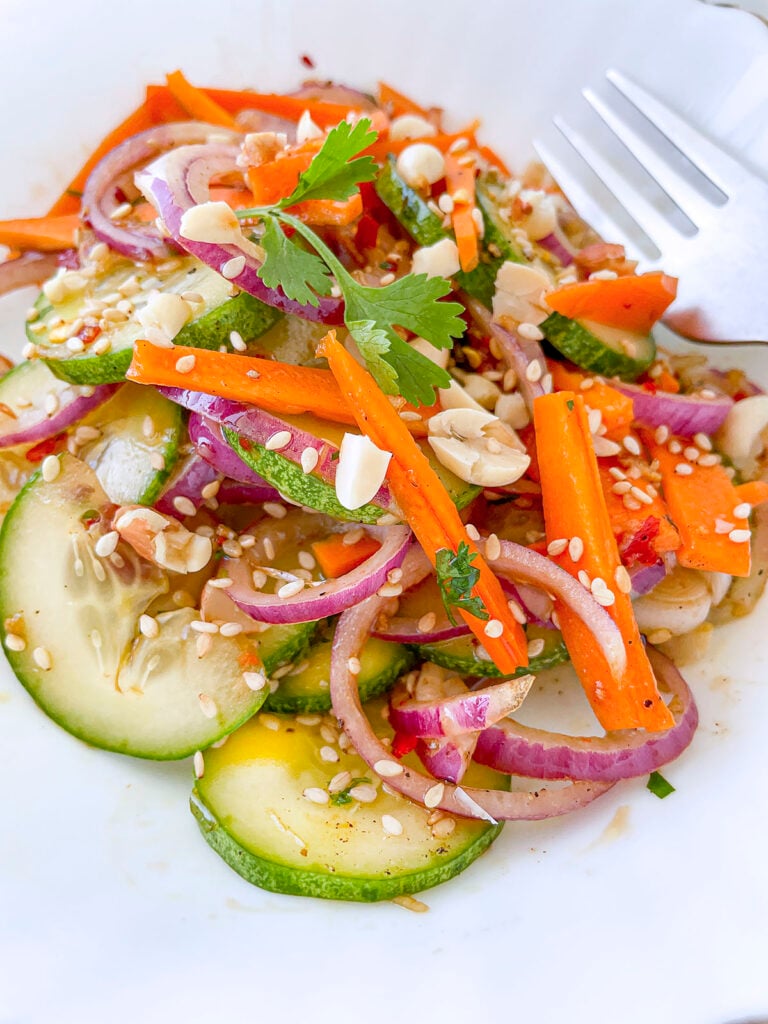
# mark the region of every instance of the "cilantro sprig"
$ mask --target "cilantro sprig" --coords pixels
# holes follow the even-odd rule
[[[311,199],[345,201],[355,194],[359,185],[376,177],[377,169],[372,158],[357,156],[378,137],[366,118],[352,126],[343,121],[332,130],[291,194],[273,206],[238,212],[240,217],[259,217],[264,229],[259,241],[266,256],[257,274],[269,288],[280,287],[288,298],[317,307],[321,296],[331,295],[334,281],[345,303],[345,322],[378,385],[388,394],[401,394],[409,403],[431,405],[434,400],[434,388],[449,387],[449,373],[406,344],[395,328],[410,330],[438,348],[447,348],[464,333],[465,326],[460,316],[464,308],[456,302],[442,301],[451,291],[449,283],[442,278],[410,274],[382,287],[369,287],[356,282],[335,254],[312,229],[285,209]],[[282,227],[292,228],[292,237],[287,236]]]
[[[463,610],[483,621],[489,619],[489,615],[480,597],[472,597],[471,592],[480,579],[480,570],[472,565],[477,555],[471,552],[466,542],[460,541],[456,553],[447,548],[439,549],[436,554],[436,574],[441,597],[450,622],[455,626],[454,610]]]

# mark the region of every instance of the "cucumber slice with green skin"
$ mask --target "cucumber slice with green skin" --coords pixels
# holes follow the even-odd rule
[[[483,677],[505,678],[493,662],[477,657],[475,643],[470,636],[463,636],[428,644],[417,645],[414,649],[419,658],[464,675]],[[529,673],[537,673],[569,661],[569,654],[559,631],[529,626],[526,630],[527,640],[542,639],[545,645],[541,654],[531,658],[528,666],[519,669],[512,678],[518,677]]]
[[[172,269],[162,272],[122,260],[107,274],[88,280],[85,290],[53,305],[42,292],[34,306],[39,313],[36,320],[27,324],[27,334],[53,373],[60,378],[82,385],[116,382],[123,380],[131,360],[133,343],[145,333],[135,314],[145,304],[152,290],[177,293],[194,292],[204,300],[190,305],[195,319],[184,326],[174,340],[176,344],[212,349],[225,345],[231,350],[230,332],[236,329],[246,341],[259,337],[282,317],[282,313],[245,293],[231,296],[231,283],[191,256],[171,261]],[[89,310],[94,302],[109,300],[111,306],[122,299],[121,287],[127,290],[134,312],[123,322],[103,327],[94,340],[110,340],[110,350],[99,356],[87,351],[73,355],[62,341],[51,340],[51,330],[79,319],[85,320],[83,331],[93,336],[93,325],[101,321]]]
[[[283,713],[326,712],[331,709],[329,689],[332,637],[313,643],[299,667],[300,671],[282,676],[277,691],[268,697],[265,706],[269,710]],[[414,662],[414,655],[403,645],[372,638],[364,645],[360,658],[361,670],[356,678],[361,700],[366,701],[385,692]]]
[[[342,791],[323,804],[314,803],[302,794],[311,789],[326,791],[332,776],[347,770],[353,780],[375,781],[369,769],[353,750],[339,751],[339,761],[330,764],[321,758],[321,749],[328,744],[320,735],[320,726],[307,726],[294,719],[259,715],[231,736],[223,747],[205,753],[205,773],[192,790],[191,809],[208,844],[244,879],[268,891],[339,900],[371,902],[422,891],[456,876],[481,854],[499,833],[502,826],[459,818],[451,834],[436,837],[427,823],[430,811],[399,796],[386,794],[379,784],[376,800],[362,804]],[[506,788],[509,779],[474,765],[466,775],[468,784]],[[389,834],[382,826],[383,815],[390,815],[403,827],[400,835]],[[383,728],[378,701],[368,708],[373,724]]]
[[[419,246],[430,246],[443,239],[454,237],[443,227],[442,219],[432,211],[426,202],[397,172],[394,161],[391,156],[379,173],[375,183],[377,195]],[[473,271],[466,273],[460,271],[453,276],[459,287],[490,307],[495,287],[495,279],[499,267],[508,256],[491,256],[487,248],[487,242],[497,240],[493,232],[487,240],[484,236],[480,263]]]
[[[495,246],[500,255],[496,262],[496,270],[505,261],[524,263],[528,262],[522,251],[519,244],[513,237],[510,226],[503,220],[499,212],[499,207],[494,196],[494,184],[491,176],[485,175],[479,178],[476,184],[476,198],[477,204],[482,214],[484,227],[483,242],[484,247]]]
[[[157,499],[177,460],[184,433],[183,414],[181,408],[163,397],[152,388],[127,383],[105,405],[84,420],[83,424],[98,427],[101,431],[101,437],[80,449],[79,455],[95,472],[109,499],[119,505],[137,504],[150,505]]]
[[[125,543],[118,546],[119,561],[95,556],[93,536],[87,527],[109,501],[91,468],[66,453],[60,456],[60,474],[50,483],[37,474],[18,496],[0,530],[0,613],[7,656],[16,676],[47,715],[72,734],[97,747],[144,758],[163,760],[183,758],[220,739],[252,715],[262,705],[268,690],[251,691],[245,683],[240,662],[244,653],[252,655],[255,645],[249,638],[213,636],[209,652],[199,658],[191,622],[200,615],[195,608],[158,613],[159,635],[149,640],[138,632],[138,617],[169,588],[168,575],[137,556]],[[21,652],[8,647],[8,632],[23,637],[27,645]],[[200,693],[211,699],[201,703]]]
[[[271,626],[262,633],[258,634],[258,653],[267,677],[280,667],[297,660],[304,655],[318,627],[319,622],[304,622],[292,624]]]
[[[564,356],[579,367],[604,376],[616,376],[628,381],[634,380],[652,364],[656,354],[656,345],[652,336],[640,334],[598,324],[589,320],[573,320],[554,311],[539,327],[548,342]]]

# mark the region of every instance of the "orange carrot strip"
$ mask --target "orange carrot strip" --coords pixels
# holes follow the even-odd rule
[[[63,215],[0,221],[0,243],[17,250],[34,249],[40,251],[52,252],[72,248],[75,244],[75,233],[80,224],[80,217],[76,214],[65,214]]]
[[[610,433],[619,431],[623,438],[634,418],[633,400],[606,383],[584,372],[555,360],[548,360],[548,367],[552,375],[555,391],[581,391],[586,405],[590,408],[599,410],[602,415],[602,422]],[[581,385],[587,378],[593,382],[586,390],[582,390]]]
[[[298,182],[300,174],[308,169],[314,156],[314,152],[309,151],[284,156],[253,167],[249,167],[246,174],[247,181],[254,195],[254,200],[257,205],[273,205],[292,193]]]
[[[451,220],[458,249],[461,268],[464,272],[470,272],[477,266],[479,259],[478,231],[473,214],[475,203],[475,165],[461,165],[458,156],[449,152],[445,159],[447,192],[453,197],[454,205],[451,215]]]
[[[527,664],[527,648],[524,631],[511,614],[499,582],[469,537],[454,504],[421,450],[412,438],[406,426],[368,372],[353,359],[330,331],[317,351],[327,358],[332,371],[356,417],[359,428],[380,448],[393,453],[387,478],[398,504],[430,560],[435,563],[437,550],[445,548],[455,551],[463,541],[476,556],[473,565],[480,571],[480,578],[472,593],[481,599],[490,617],[501,622],[502,632],[498,638],[485,634],[485,622],[463,611],[461,615],[502,673],[512,673],[521,665]]]
[[[655,518],[659,524],[658,532],[649,542],[650,548],[659,556],[678,549],[680,545],[680,536],[670,520],[668,508],[660,495],[650,496],[645,487],[641,487],[651,500],[649,504],[642,503],[640,509],[629,508],[624,504],[623,495],[614,492],[613,487],[616,481],[610,473],[608,460],[602,459],[599,465],[600,476],[607,509],[613,533],[619,545],[637,535],[650,517]],[[640,485],[640,481],[629,481]]]
[[[745,577],[749,575],[751,562],[749,541],[736,542],[729,536],[732,530],[748,530],[748,523],[733,516],[733,510],[747,499],[742,496],[744,492],[735,487],[722,465],[702,466],[689,463],[680,455],[671,454],[668,445],[658,445],[650,431],[643,438],[653,459],[658,460],[663,492],[672,519],[681,537],[681,546],[677,553],[678,562],[685,567]],[[746,491],[757,498],[763,488]],[[691,471],[681,474],[676,471],[678,466],[684,466]],[[682,446],[686,444],[685,439],[679,439]]]
[[[586,318],[602,324],[639,332],[647,332],[662,315],[675,298],[677,289],[677,278],[658,272],[639,275],[626,275],[610,280],[593,280],[564,286],[547,294],[547,302],[553,310],[573,319]]]
[[[505,176],[509,176],[511,172],[504,161],[491,147],[483,145],[478,147],[478,151],[485,160],[502,172]]]
[[[739,503],[747,503],[754,507],[768,501],[768,483],[761,480],[755,480],[736,486],[735,491],[737,495]]]
[[[655,732],[673,726],[673,718],[659,694],[653,673],[642,643],[629,596],[621,591],[616,584],[616,572],[621,563],[604,498],[583,397],[571,392],[559,392],[537,398],[534,403],[534,420],[537,442],[547,540],[580,538],[584,548],[574,560],[568,548],[554,560],[575,577],[583,569],[591,580],[601,579],[615,597],[607,610],[619,628],[625,643],[627,666],[620,679],[615,678],[587,626],[559,601],[556,606],[561,629],[574,666],[597,717],[607,731],[642,727]]]
[[[337,534],[311,544],[315,556],[325,577],[330,579],[339,578],[354,569],[380,549],[380,542],[366,533],[358,541],[353,544],[344,543],[344,534]]]
[[[389,110],[392,117],[396,117],[406,114],[414,114],[429,120],[429,111],[411,99],[388,84],[380,81],[378,85],[378,101],[380,106]]]
[[[203,90],[192,85],[179,69],[166,76],[167,85],[172,95],[178,102],[192,117],[211,124],[219,125],[236,130],[241,130],[230,113],[225,110]]]
[[[680,384],[676,378],[666,370],[661,370],[663,371],[653,378],[653,383],[657,389],[665,392],[675,394],[680,392]]]
[[[475,132],[479,126],[479,122],[476,121],[461,131],[449,134],[442,133],[425,140],[445,154],[458,139],[467,139],[470,148],[476,148]],[[376,141],[364,151],[366,155],[371,155],[379,162],[383,162],[391,154],[397,156],[406,148],[414,143],[412,139],[392,140],[385,138]]]
[[[363,208],[361,195],[357,193],[345,201],[321,200],[309,200],[288,208],[290,212],[305,223],[318,226],[344,226],[351,223],[361,216]]]
[[[206,94],[228,113],[235,114],[245,110],[256,110],[297,122],[305,111],[309,111],[314,122],[323,128],[331,127],[344,120],[351,110],[362,111],[362,108],[352,103],[343,104],[275,94],[261,94],[247,90],[239,91],[215,89],[205,89]],[[364,116],[370,116],[367,111]]]

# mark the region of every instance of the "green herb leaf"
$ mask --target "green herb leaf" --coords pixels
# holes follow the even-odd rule
[[[369,156],[353,159],[376,140],[378,134],[371,129],[371,120],[363,118],[352,125],[344,120],[331,130],[307,170],[300,175],[298,183],[292,194],[282,200],[279,205],[283,209],[307,200],[318,199],[345,201],[355,194],[360,183],[373,180],[378,172],[374,159]]]
[[[347,326],[355,340],[370,372],[384,392],[390,394],[400,394],[413,404],[431,405],[434,401],[434,388],[448,387],[450,380],[449,374],[412,348],[391,329],[379,328],[373,320],[355,321],[347,320]]]
[[[257,271],[258,275],[268,288],[280,287],[289,299],[315,306],[319,305],[318,295],[330,295],[331,284],[325,264],[318,256],[302,248],[286,236],[276,218],[271,215],[263,215],[264,232],[260,242],[265,254],[264,261]]]
[[[482,620],[489,620],[489,615],[480,598],[471,596],[471,591],[480,579],[480,571],[471,564],[477,556],[471,552],[466,542],[461,541],[456,552],[446,548],[438,550],[436,554],[436,574],[442,600],[450,622],[455,625],[454,609],[465,611]]]
[[[391,342],[387,332],[383,329],[379,328],[373,320],[347,320],[346,324],[356,343],[361,354],[365,360],[367,367],[382,390],[390,394],[397,392],[398,373],[387,360],[386,355],[390,352]]]
[[[670,784],[667,779],[658,772],[654,771],[649,776],[646,788],[658,798],[663,799],[675,791],[675,787]]]
[[[370,784],[370,778],[353,778],[347,787],[337,793],[330,796],[330,804],[337,806],[342,806],[351,803],[353,799],[350,794],[350,790],[356,786],[362,784]]]

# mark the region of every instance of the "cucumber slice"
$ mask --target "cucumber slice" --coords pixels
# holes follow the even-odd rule
[[[253,648],[252,640],[214,636],[208,654],[198,658],[195,635],[189,623],[200,615],[194,608],[158,613],[159,636],[151,640],[138,634],[138,617],[169,588],[168,575],[137,557],[127,545],[118,545],[119,560],[96,557],[89,527],[108,500],[91,468],[65,452],[60,458],[60,473],[54,481],[46,483],[38,473],[23,490],[5,519],[0,536],[0,612],[7,655],[14,673],[46,714],[72,734],[93,745],[134,756],[162,760],[183,758],[228,734],[262,705],[268,690],[252,691],[245,684],[239,659]],[[8,648],[8,632],[24,638],[26,645],[22,652]],[[206,693],[212,702],[213,718],[203,713],[199,695]]]
[[[604,376],[617,376],[628,381],[634,380],[650,366],[656,356],[656,346],[652,335],[644,335],[598,324],[589,320],[573,320],[554,311],[539,327],[547,340],[564,356],[579,367]]]
[[[305,622],[301,623],[271,626],[258,636],[258,654],[261,659],[265,673],[269,676],[278,668],[296,660],[304,654],[318,627],[318,622]]]
[[[476,202],[482,214],[484,227],[483,244],[486,248],[495,247],[500,255],[498,265],[506,261],[524,263],[528,262],[521,249],[519,243],[515,240],[510,227],[501,217],[496,197],[498,187],[491,175],[482,175],[476,183]]]
[[[493,662],[479,658],[476,653],[476,645],[470,636],[463,636],[428,644],[421,644],[414,647],[418,657],[463,675],[482,677],[504,677]],[[541,654],[531,658],[528,666],[519,669],[512,678],[531,673],[537,673],[569,661],[569,656],[565,644],[559,631],[529,626],[526,630],[527,640],[542,639],[545,645]]]
[[[456,876],[484,851],[501,831],[501,825],[456,818],[456,827],[449,835],[435,836],[427,822],[431,812],[381,788],[372,803],[360,803],[342,791],[325,804],[314,803],[302,794],[308,789],[324,790],[337,772],[348,771],[352,779],[374,781],[369,769],[354,751],[339,751],[339,761],[330,764],[321,758],[321,748],[328,745],[317,725],[309,726],[292,719],[258,715],[229,738],[225,746],[205,753],[205,773],[192,790],[191,809],[207,842],[240,876],[268,891],[340,900],[377,901],[423,890]],[[466,775],[468,784],[507,787],[509,779],[474,765]],[[402,835],[390,835],[381,827],[384,814],[393,816],[402,826]],[[372,722],[384,730],[379,703],[369,707]]]
[[[268,697],[265,706],[268,710],[286,713],[313,712],[327,712],[331,707],[329,688],[332,636],[321,640],[312,645],[296,671],[282,677],[277,691]],[[360,656],[361,668],[357,681],[361,699],[365,701],[383,693],[410,667],[414,660],[413,655],[405,646],[371,637],[364,647]]]
[[[223,344],[230,348],[229,334],[236,329],[245,340],[257,338],[277,322],[283,316],[280,312],[245,293],[231,296],[231,283],[191,256],[169,261],[172,268],[161,273],[149,266],[138,267],[129,261],[121,260],[106,274],[88,280],[84,290],[53,306],[42,292],[35,305],[39,317],[27,324],[28,338],[37,346],[52,372],[61,378],[82,385],[122,381],[130,363],[133,343],[144,332],[134,313],[146,303],[152,289],[175,293],[194,292],[204,301],[191,305],[196,318],[183,327],[174,340],[178,344],[215,350]],[[99,356],[87,351],[73,355],[53,331],[77,320],[84,320],[81,335],[96,341],[109,340],[110,350]],[[105,324],[92,310],[98,301],[112,306],[122,299],[122,288],[133,308],[124,322]],[[94,336],[95,324],[102,324],[100,332]]]
[[[127,382],[114,397],[84,420],[82,424],[98,427],[101,431],[101,437],[80,449],[79,455],[95,472],[109,499],[119,505],[136,504],[152,505],[157,498],[177,461],[184,430],[182,409],[152,389]]]

